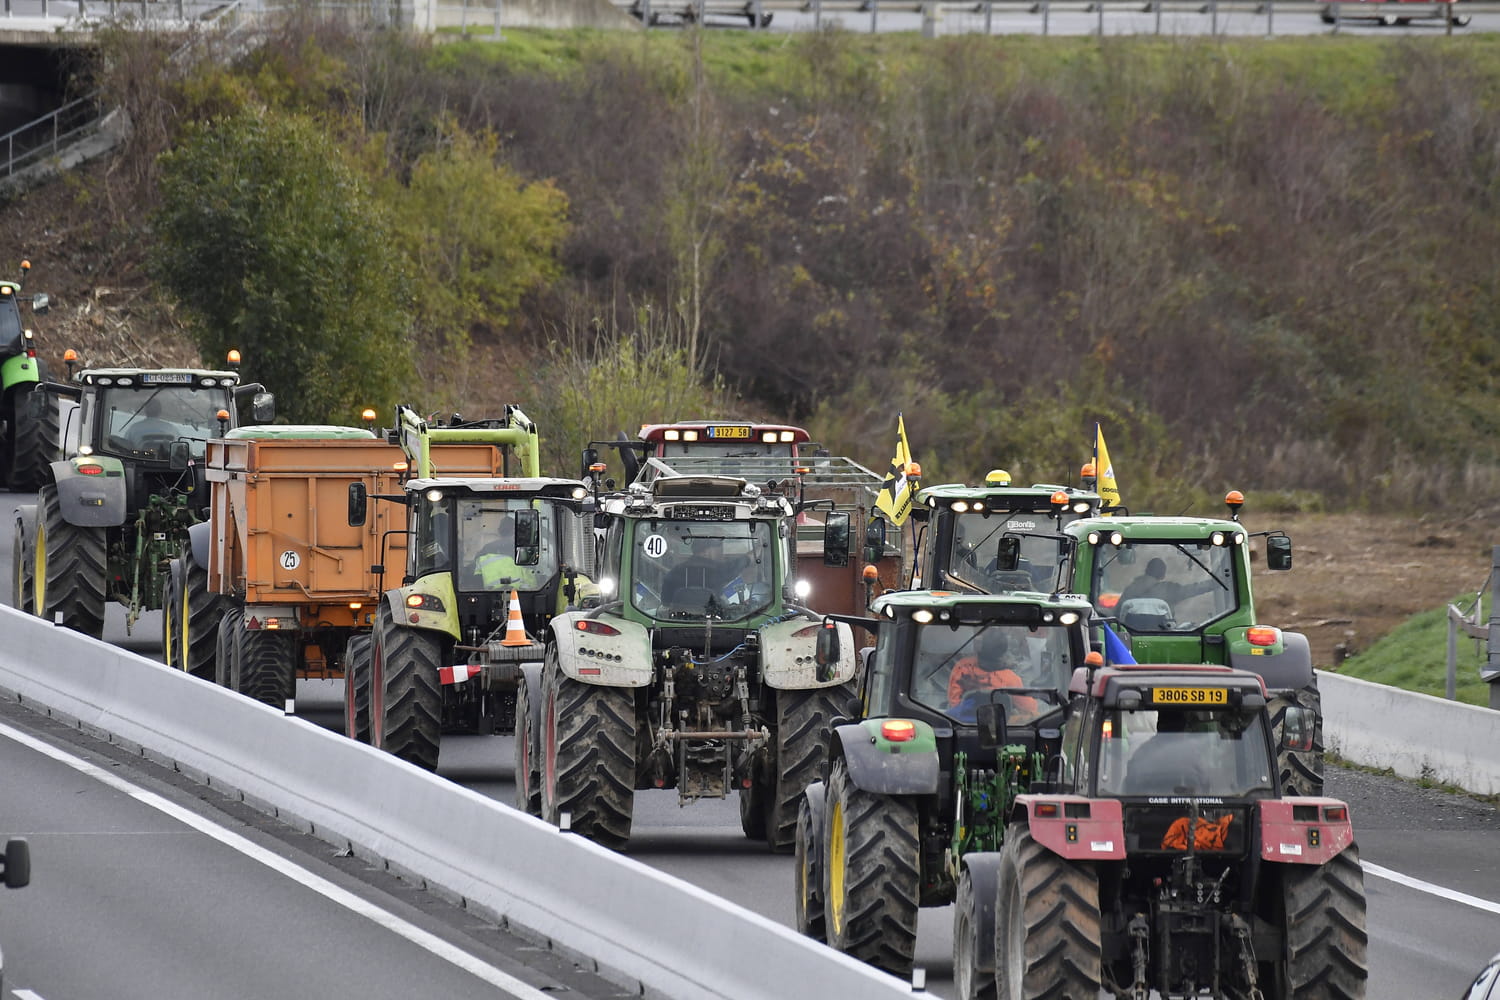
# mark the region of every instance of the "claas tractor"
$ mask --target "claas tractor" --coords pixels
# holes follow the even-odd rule
[[[349,484],[349,524],[364,525],[370,498],[396,502],[406,506],[406,569],[402,584],[381,594],[370,635],[353,638],[346,653],[346,732],[429,770],[437,767],[442,733],[510,733],[515,729],[518,685],[524,669],[541,661],[548,623],[583,597],[593,559],[593,529],[583,515],[592,494],[582,481],[541,477],[538,473],[537,428],[518,407],[508,405],[500,418],[434,425],[403,404],[389,436],[407,454],[411,475],[399,494],[372,495],[363,482]],[[456,457],[444,469],[444,446],[493,444],[501,453],[498,477],[465,474]]]
[[[560,615],[549,624],[541,676],[526,672],[518,701],[516,778],[518,806],[612,848],[624,848],[629,838],[636,789],[676,789],[680,804],[737,793],[743,832],[777,852],[791,850],[799,798],[822,758],[830,719],[845,712],[857,663],[848,624],[824,621],[804,606],[809,587],[794,573],[795,508],[790,498],[735,477],[664,476],[601,498],[600,606]],[[825,627],[842,639],[841,653],[816,664],[816,644]],[[843,536],[829,539],[826,558],[847,558],[848,520],[830,514]]]

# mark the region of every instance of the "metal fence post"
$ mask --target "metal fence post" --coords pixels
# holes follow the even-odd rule
[[[821,30],[821,0],[814,0],[813,9],[814,7],[814,24],[815,30]]]
[[[1042,0],[1042,33],[1044,37],[1049,35],[1050,31],[1050,0]]]
[[[993,4],[992,0],[985,0],[984,30],[987,36],[992,33],[992,16]]]
[[[1158,36],[1161,34],[1162,22],[1162,14],[1163,0],[1154,0],[1153,7],[1155,18],[1155,32]]]
[[[1268,0],[1267,5],[1267,38],[1274,37],[1274,0]]]
[[[1095,0],[1096,7],[1098,15],[1097,20],[1097,26],[1098,36],[1102,39],[1104,36],[1104,0]]]
[[[871,26],[870,30],[873,35],[878,32],[878,22],[879,0],[871,0]]]
[[[1456,700],[1457,648],[1457,638],[1458,624],[1454,617],[1459,609],[1449,604],[1447,622],[1446,669],[1445,696],[1448,700]]]
[[[1217,15],[1218,11],[1217,0],[1210,0],[1211,28],[1211,37],[1217,36],[1218,32],[1217,23],[1218,25],[1218,19]]]

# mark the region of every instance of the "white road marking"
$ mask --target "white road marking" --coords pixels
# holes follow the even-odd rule
[[[1361,865],[1365,873],[1420,891],[1491,913],[1500,914],[1500,903],[1456,891],[1397,872],[1362,860]]]
[[[22,989],[12,991],[17,1000],[45,1000],[42,996],[31,990]]]
[[[518,1000],[552,1000],[552,996],[518,979],[459,948],[325,879],[281,857],[238,834],[90,763],[1,723],[0,735],[45,755],[126,794],[132,798],[171,817],[385,928],[487,983],[509,992]],[[30,991],[14,991],[23,1000],[44,1000]]]

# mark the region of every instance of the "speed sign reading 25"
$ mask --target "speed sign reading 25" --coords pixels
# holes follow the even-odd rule
[[[279,563],[284,569],[291,570],[297,569],[300,565],[301,560],[298,552],[294,550],[285,550],[279,557]]]

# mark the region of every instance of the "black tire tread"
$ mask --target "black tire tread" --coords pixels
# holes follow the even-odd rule
[[[769,849],[775,853],[790,853],[794,848],[800,803],[807,785],[820,777],[827,757],[831,720],[844,712],[852,694],[852,686],[842,685],[837,687],[805,690],[781,690],[777,692],[778,711],[775,758],[777,770],[775,780],[766,791],[774,798],[768,803],[764,834]]]
[[[823,847],[820,841],[821,825],[814,816],[812,806],[805,793],[799,808],[794,857],[795,917],[798,932],[822,943],[827,943],[826,920],[822,890]]]
[[[1101,930],[1098,877],[1092,867],[1065,860],[1038,844],[1023,824],[1013,824],[1007,832],[999,863],[995,945],[996,986],[998,1000],[1092,1000],[1099,995],[1102,973]],[[1017,938],[1023,954],[1012,954],[1012,938]],[[1013,990],[1019,977],[1019,993]]]
[[[1311,683],[1297,691],[1273,693],[1268,706],[1272,728],[1273,745],[1277,747],[1277,760],[1283,796],[1322,796],[1324,787],[1323,768],[1324,763],[1323,724],[1320,694],[1315,676]],[[1316,720],[1313,745],[1310,751],[1291,750],[1281,747],[1281,737],[1287,708],[1294,706],[1308,708],[1314,712]]]
[[[373,636],[369,633],[360,633],[349,638],[344,651],[343,664],[346,693],[346,706],[345,725],[346,735],[358,742],[369,744],[371,739],[370,700],[371,662]]]
[[[541,692],[533,689],[532,679],[523,672],[518,679],[516,695],[516,718],[514,738],[514,759],[515,807],[529,815],[542,817],[540,734],[535,730],[531,717],[532,702],[541,698]]]
[[[102,639],[106,605],[107,569],[106,533],[103,528],[74,526],[64,519],[55,486],[45,486],[39,492],[39,535],[45,539],[46,570],[47,578],[42,584],[46,607],[41,609],[44,619],[53,620],[60,614],[63,626]]]
[[[1356,847],[1350,847],[1322,866],[1286,865],[1284,883],[1287,995],[1303,1000],[1364,1000],[1368,976],[1368,940],[1363,875]]]
[[[957,1000],[996,1000],[997,992],[994,972],[978,973],[974,966],[973,956],[979,948],[993,942],[981,942],[976,939],[976,927],[972,916],[978,904],[969,867],[965,866],[960,875],[955,898],[953,951],[954,963],[954,987]]]
[[[243,608],[233,603],[218,624],[218,631],[215,680],[218,684],[236,691],[239,685],[238,666],[239,641],[238,634],[242,630],[243,616]]]
[[[238,659],[239,689],[240,693],[278,709],[284,709],[293,692],[294,676],[293,651],[293,637],[290,633],[277,630],[239,628],[236,632],[239,646],[234,656]]]
[[[543,788],[544,818],[557,825],[563,812],[570,813],[570,829],[614,850],[622,850],[628,842],[633,818],[635,770],[636,721],[634,690],[587,684],[564,676],[554,662],[550,662],[545,677],[544,725],[556,734],[554,774],[547,776],[554,786]],[[542,733],[544,755],[547,735]]]
[[[842,759],[833,764],[828,787],[823,850],[824,894],[828,943],[838,950],[903,978],[910,975],[914,959],[920,894],[920,850],[917,809],[909,799],[866,792],[854,784]],[[832,849],[836,833],[844,844],[843,913],[834,912],[832,881],[841,874],[832,870]]]
[[[51,463],[61,458],[58,442],[60,434],[60,418],[56,399],[49,395],[44,397],[43,415],[38,419],[29,414],[30,392],[18,392],[12,396],[13,403],[11,415],[13,447],[8,481],[12,490],[20,492],[36,491],[49,481]]]
[[[230,604],[229,599],[208,589],[208,568],[199,564],[193,556],[190,543],[183,538],[178,572],[172,576],[179,590],[176,595],[179,653],[175,656],[181,662],[175,664],[197,678],[212,680],[216,677],[217,624]],[[184,621],[181,612],[184,592],[187,600],[187,617]],[[181,655],[185,650],[186,658]]]
[[[386,615],[382,620],[383,704],[382,749],[430,771],[437,770],[441,738],[441,719],[443,696],[439,677],[441,645],[432,632],[398,626]]]

